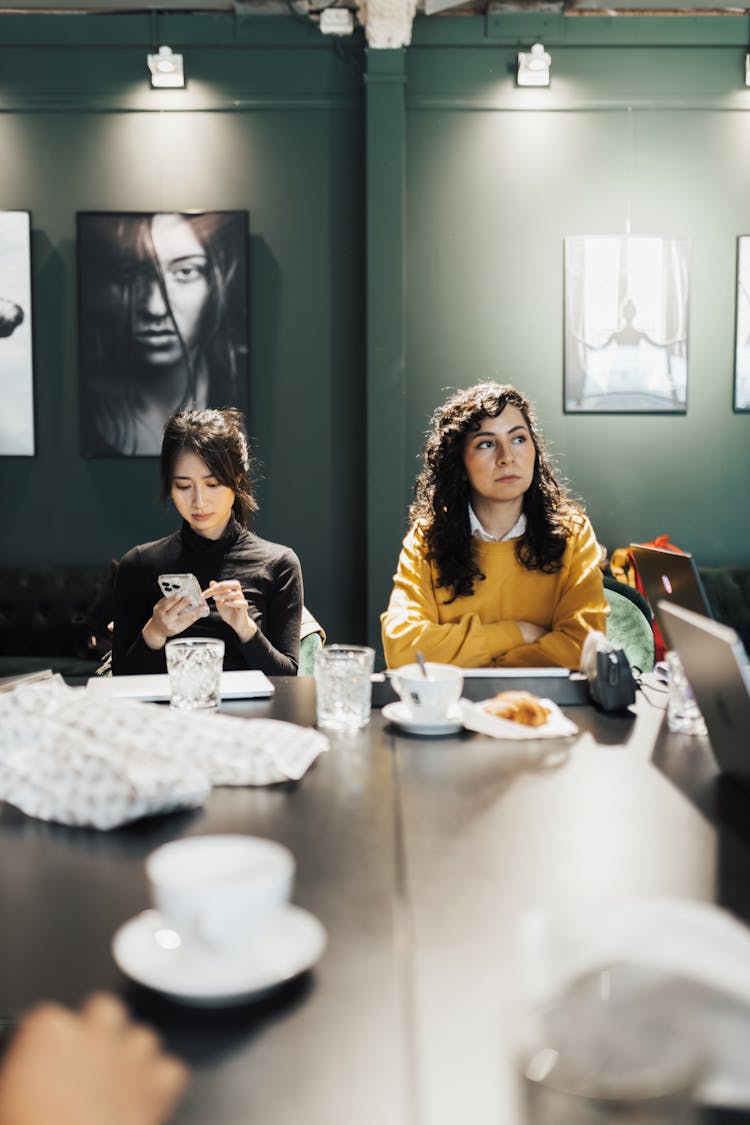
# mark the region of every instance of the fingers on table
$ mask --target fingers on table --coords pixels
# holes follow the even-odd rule
[[[123,1003],[114,995],[105,993],[96,993],[89,997],[84,1003],[81,1009],[81,1015],[86,1022],[102,1030],[123,1031],[130,1023],[129,1014]]]

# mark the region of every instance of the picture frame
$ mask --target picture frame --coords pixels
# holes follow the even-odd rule
[[[601,235],[565,237],[564,248],[564,413],[686,413],[687,407],[689,279],[689,240],[682,238]]]
[[[235,407],[247,413],[249,398],[248,353],[248,211],[102,212],[77,212],[79,320],[79,397],[80,447],[83,457],[159,456],[163,426],[172,413],[184,408]]]
[[[735,356],[733,387],[733,409],[735,413],[750,413],[750,235],[740,235],[737,240],[736,295]]]
[[[29,211],[0,211],[0,456],[35,456],[35,443],[31,267],[31,215]]]

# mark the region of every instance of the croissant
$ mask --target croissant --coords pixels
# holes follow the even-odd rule
[[[483,709],[490,715],[519,723],[526,726],[535,727],[544,725],[548,719],[551,711],[534,695],[526,691],[508,690],[499,693],[483,705]]]

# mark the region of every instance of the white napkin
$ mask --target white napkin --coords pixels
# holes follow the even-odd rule
[[[720,907],[700,901],[654,898],[617,904],[600,903],[588,910],[555,913],[529,912],[522,924],[522,976],[526,982],[526,1001],[538,1006],[548,1003],[574,981],[591,971],[618,964],[642,966],[665,975],[651,996],[672,1025],[692,1029],[701,1042],[707,1066],[698,1097],[707,1104],[750,1107],[750,929]]]
[[[328,749],[328,739],[319,731],[294,724],[271,719],[241,719],[227,715],[193,715],[203,726],[200,740],[191,753],[191,759],[205,769],[214,786],[266,785],[301,778],[320,753]]]
[[[541,704],[549,710],[550,714],[546,723],[537,727],[532,727],[491,715],[484,709],[484,702],[473,702],[462,698],[459,703],[462,721],[467,729],[499,739],[514,740],[529,740],[559,738],[574,735],[579,731],[577,725],[566,717],[555,703],[548,699],[540,699]]]
[[[188,761],[180,761],[167,746],[141,738],[137,722],[126,725],[118,714],[104,724],[101,717],[88,708],[70,711],[75,692],[58,677],[41,683],[26,685],[0,696],[0,797],[30,816],[67,825],[110,829],[144,816],[196,807],[204,802],[210,790],[210,782],[204,770]]]
[[[226,715],[182,712],[152,704],[93,697],[82,688],[69,688],[58,676],[44,682],[21,686],[0,697],[0,797],[30,815],[60,823],[108,829],[146,815],[202,805],[212,785],[262,785],[300,778],[328,742],[320,732],[270,720],[247,720]]]

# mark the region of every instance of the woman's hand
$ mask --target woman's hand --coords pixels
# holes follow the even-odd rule
[[[533,644],[546,634],[549,631],[538,625],[525,621],[518,621],[517,623],[522,633],[523,640],[525,644]]]
[[[248,605],[239,581],[232,579],[217,582],[212,579],[209,586],[203,593],[204,598],[213,598],[217,611],[222,619],[235,631],[242,643],[249,641],[258,632],[258,627],[249,614]]]
[[[163,1052],[155,1033],[131,1021],[125,1008],[115,996],[107,993],[91,996],[78,1013],[49,1002],[38,1006],[25,1017],[0,1067],[0,1122],[4,1125],[38,1125],[42,1122],[70,1125],[157,1125],[170,1119],[189,1078],[184,1064]]]
[[[201,617],[206,617],[209,611],[207,606],[191,607],[189,598],[184,595],[174,594],[160,600],[154,607],[151,617],[142,630],[143,639],[149,648],[156,650],[163,648],[167,639],[181,633]]]

